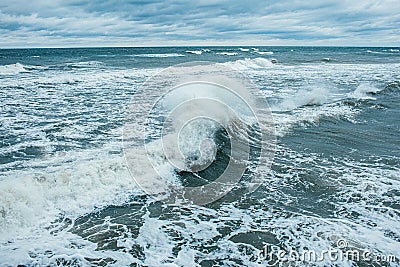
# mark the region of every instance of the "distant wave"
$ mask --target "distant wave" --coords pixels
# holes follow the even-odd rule
[[[324,117],[328,117],[347,120],[354,121],[354,116],[362,110],[354,106],[364,103],[365,100],[376,100],[379,95],[400,92],[400,81],[394,81],[389,83],[383,88],[377,87],[369,83],[361,83],[351,92],[343,94],[339,89],[328,85],[316,85],[300,89],[295,94],[284,95],[280,102],[271,106],[271,109],[275,112],[276,120],[275,119],[277,134],[279,136],[285,136],[291,130],[293,126],[298,125],[316,124]]]
[[[251,49],[245,48],[239,48],[240,51],[245,52],[247,52]]]
[[[294,126],[311,124],[313,125],[318,124],[323,117],[327,117],[339,119],[353,120],[354,115],[359,111],[350,106],[341,104],[348,97],[345,95],[340,95],[338,88],[323,84],[317,84],[315,85],[308,85],[305,87],[300,89],[296,92],[292,92],[286,95],[282,95],[281,101],[271,106],[271,108],[274,112],[276,129],[276,134],[279,136],[284,136],[293,129]]]
[[[365,52],[369,53],[378,54],[385,54],[385,52],[377,51],[368,50]]]
[[[67,66],[74,68],[82,68],[93,67],[97,67],[103,65],[103,62],[97,61],[83,61],[81,62],[67,63]]]
[[[30,72],[27,67],[19,63],[17,63],[13,64],[0,66],[0,75],[13,75],[26,72]]]
[[[186,55],[175,53],[165,53],[163,54],[138,54],[133,56],[136,57],[144,57],[155,58],[159,58],[176,57],[183,57]]]
[[[381,90],[372,85],[368,83],[363,83],[359,85],[354,92],[350,93],[348,96],[352,98],[363,99],[376,99],[370,95],[372,95],[377,93]]]
[[[234,56],[239,54],[236,52],[217,52],[216,54],[220,55],[233,56]]]
[[[359,99],[376,99],[371,96],[377,94],[383,90],[368,83],[362,83],[358,85],[354,91],[346,94],[340,94],[337,88],[329,88],[325,85],[319,86],[313,86],[309,88],[300,89],[298,92],[291,96],[284,99],[280,104],[273,107],[273,111],[291,111],[298,108],[302,107],[311,106],[320,106],[325,104],[329,104],[350,98]],[[395,87],[397,83],[393,83]]]
[[[189,50],[185,51],[186,53],[200,55],[205,52],[211,52],[211,50],[209,49],[202,49],[200,50]]]
[[[275,53],[271,51],[259,51],[258,50],[254,51],[254,52],[261,55],[271,55]]]
[[[251,48],[252,52],[252,53],[256,53],[262,55],[271,55],[275,53],[271,51],[259,51],[259,49],[257,48]],[[248,49],[247,51],[249,51]]]
[[[388,93],[395,92],[399,93],[400,91],[400,81],[395,81],[388,83],[383,90],[382,90],[378,93],[382,93],[384,94]]]
[[[187,53],[199,55],[200,55],[204,52],[200,50],[189,50],[185,52]]]
[[[269,67],[274,66],[274,64],[271,60],[264,58],[257,58],[251,59],[247,58],[242,60],[238,60],[231,62],[223,63],[226,65],[235,69],[241,70],[256,69],[268,68]]]
[[[308,106],[316,106],[321,105],[327,103],[329,94],[330,94],[329,90],[325,87],[314,87],[312,88],[307,88],[299,90],[298,92],[291,97],[284,99],[285,100],[273,109],[276,111],[290,111],[299,107]]]
[[[377,54],[389,54],[396,53],[400,52],[400,50],[398,49],[390,49],[388,50],[387,49],[380,51],[369,50],[365,51],[368,53]]]

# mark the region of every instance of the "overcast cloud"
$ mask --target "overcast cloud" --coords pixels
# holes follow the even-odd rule
[[[366,46],[400,46],[400,0],[364,0],[322,1],[318,0],[300,1],[296,0],[286,1],[256,1],[252,0],[242,1],[212,0],[191,1],[169,0],[160,1],[150,0],[101,0],[97,1],[75,0],[69,1],[65,0],[7,1],[1,0],[0,5],[0,47],[64,47],[87,46],[161,46],[184,45],[325,45]]]

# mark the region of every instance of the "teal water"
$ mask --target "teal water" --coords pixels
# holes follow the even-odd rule
[[[400,257],[400,72],[400,48],[284,47],[168,47],[160,48],[17,49],[0,49],[0,266],[162,266],[267,266],[257,259],[258,252],[267,244],[276,245],[285,250],[314,250],[318,252],[333,247],[338,239],[347,239],[350,248],[371,250],[375,255],[396,255],[397,261],[388,263],[357,261],[334,263],[328,260],[312,263],[318,266],[398,266]],[[125,111],[132,96],[145,102],[147,95],[138,90],[142,83],[165,67],[192,61],[207,61],[218,62],[241,71],[257,85],[271,107],[276,130],[277,145],[274,162],[263,184],[253,194],[243,194],[239,189],[206,206],[171,206],[154,201],[140,190],[131,176],[123,155],[122,135]],[[226,166],[218,161],[218,169]]]

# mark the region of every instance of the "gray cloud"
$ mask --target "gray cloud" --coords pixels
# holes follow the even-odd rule
[[[354,45],[399,46],[400,15],[396,11],[400,10],[400,2],[396,0],[336,1],[329,0],[323,2],[318,0],[302,1],[297,0],[285,1],[233,1],[221,0],[217,1],[205,0],[196,1],[170,0],[161,1],[149,0],[113,0],[88,1],[84,0],[45,0],[29,1],[18,0],[0,5],[0,47],[15,47],[90,46],[108,45],[115,46],[123,45],[132,46],[161,45],[304,45]]]

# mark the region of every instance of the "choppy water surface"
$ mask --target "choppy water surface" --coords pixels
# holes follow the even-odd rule
[[[15,266],[19,264],[34,266],[265,266],[267,262],[258,260],[259,253],[267,244],[288,251],[314,250],[318,253],[336,246],[338,240],[345,239],[349,249],[368,250],[375,255],[393,255],[398,259],[392,263],[346,261],[333,263],[327,258],[314,264],[320,266],[334,265],[343,266],[398,266],[400,257],[400,74],[400,51],[396,48],[217,47],[205,48],[124,48],[0,50],[0,266]],[[263,184],[253,194],[243,194],[237,189],[221,199],[205,206],[172,206],[153,201],[138,188],[130,174],[123,154],[122,135],[125,111],[132,96],[145,98],[149,95],[138,90],[143,82],[166,67],[190,61],[213,61],[241,71],[259,87],[271,107],[276,129],[277,145],[274,163]],[[184,175],[171,169],[171,175],[186,181]],[[214,141],[223,142],[223,132]]]

